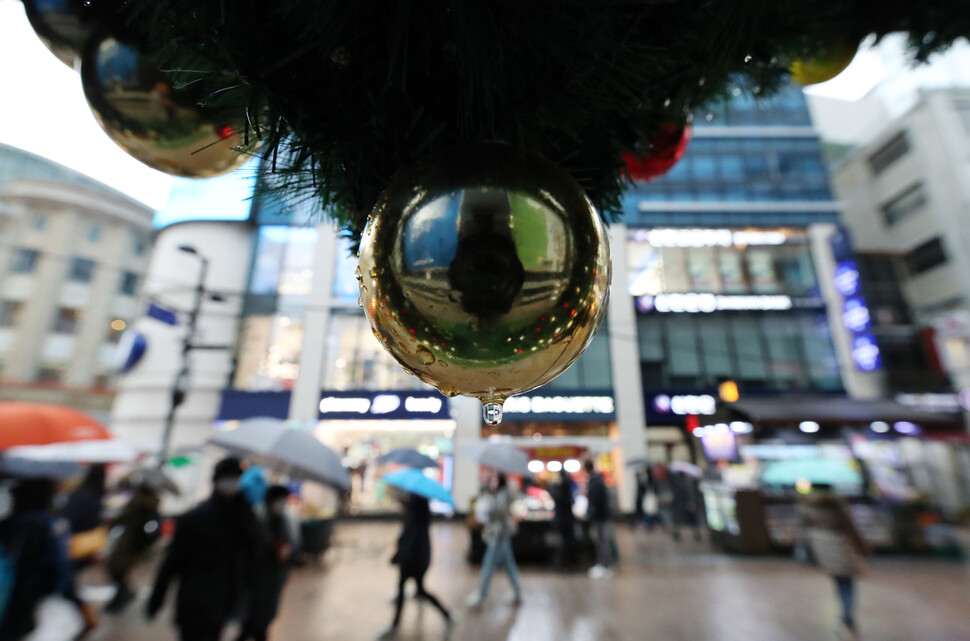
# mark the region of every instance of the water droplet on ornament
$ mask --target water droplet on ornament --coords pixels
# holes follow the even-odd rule
[[[669,98],[667,98],[664,102],[664,107],[669,107],[671,103],[671,99]]]
[[[460,394],[460,390],[449,384],[442,384],[437,388],[439,392],[445,396],[450,398],[458,396]]]
[[[448,363],[444,361],[439,361],[438,363],[441,368],[446,368],[448,367]]]
[[[503,409],[501,403],[490,402],[483,405],[483,416],[485,423],[491,426],[497,425],[502,422],[503,414]]]
[[[745,55],[743,60],[745,64],[750,64],[750,63],[753,59],[751,55],[749,54],[750,55]]]
[[[703,87],[704,86],[706,82],[706,78],[703,77],[699,79],[698,84],[699,87]]]
[[[732,91],[732,95],[736,97],[740,96],[742,92],[740,88],[739,87],[735,87]]]
[[[361,271],[359,265],[355,270],[355,276],[356,280],[360,281],[362,280],[362,276]]]
[[[370,274],[371,278],[376,279],[378,278],[378,274],[375,266],[370,269]]]
[[[416,355],[418,359],[422,364],[429,365],[434,363],[436,359],[434,355],[430,350],[423,346],[419,346],[416,350]]]
[[[363,301],[361,297],[358,297],[357,302],[357,303],[359,307],[363,308]]]
[[[404,373],[410,376],[414,376],[414,372],[407,368],[403,367],[402,368],[404,372]]]
[[[714,115],[713,113],[709,113],[705,116],[705,120],[709,122],[713,120],[714,119]]]

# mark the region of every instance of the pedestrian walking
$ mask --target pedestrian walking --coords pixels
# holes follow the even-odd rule
[[[80,484],[67,498],[61,514],[69,525],[70,537],[69,555],[74,567],[71,586],[66,593],[66,598],[75,605],[84,622],[84,626],[81,632],[76,638],[81,639],[98,626],[98,616],[92,604],[83,601],[79,595],[73,582],[79,572],[90,565],[107,545],[108,531],[102,520],[102,506],[106,487],[106,473],[105,466],[101,464],[91,465]]]
[[[429,601],[445,618],[446,626],[450,631],[453,621],[452,616],[436,597],[425,589],[423,581],[431,561],[431,546],[429,530],[431,515],[428,499],[414,494],[408,494],[404,504],[405,509],[403,527],[397,542],[397,549],[390,562],[399,567],[399,577],[397,594],[395,600],[395,610],[393,622],[379,637],[383,639],[392,638],[397,634],[405,597],[405,587],[408,580],[413,579],[416,585],[415,597]]]
[[[151,620],[162,607],[170,581],[179,579],[175,611],[175,624],[179,628],[181,641],[218,641],[225,625],[242,603],[253,583],[254,570],[252,560],[257,551],[258,528],[253,512],[241,493],[241,464],[236,458],[226,458],[216,465],[213,474],[214,491],[209,498],[184,514],[177,521],[173,539],[159,568],[153,591],[147,605],[146,614]]]
[[[293,547],[286,520],[286,507],[290,492],[289,487],[274,485],[267,488],[264,495],[265,513],[259,522],[261,532],[254,564],[254,584],[249,592],[239,634],[235,641],[267,641],[269,627],[277,614],[282,592],[288,577]]]
[[[116,537],[106,560],[106,569],[116,589],[115,594],[104,609],[108,612],[113,613],[121,612],[136,596],[128,582],[128,575],[134,567],[147,556],[153,545],[161,535],[161,517],[159,513],[160,497],[151,485],[143,482],[136,486],[132,495],[116,520],[114,525],[120,532]]]
[[[852,521],[845,503],[825,487],[816,486],[812,494],[801,502],[800,509],[802,532],[818,565],[833,578],[842,609],[841,620],[841,632],[846,639],[857,639],[857,629],[854,615],[855,595],[855,577],[863,570],[863,556],[867,548],[866,544]]]
[[[573,509],[574,502],[573,491],[573,485],[571,475],[563,469],[560,473],[560,480],[554,487],[552,493],[554,504],[554,525],[560,540],[560,544],[556,552],[555,565],[561,569],[566,567],[574,562],[575,556],[576,538],[575,533],[576,521]]]
[[[517,524],[512,513],[513,498],[509,490],[505,474],[497,473],[493,479],[489,491],[478,499],[476,506],[476,519],[483,524],[482,536],[487,546],[482,565],[480,588],[466,599],[466,604],[473,608],[478,607],[486,598],[493,574],[498,565],[502,564],[505,568],[514,592],[512,604],[517,605],[521,604],[522,599],[517,566],[515,560],[511,540],[517,529]]]
[[[587,515],[592,535],[595,539],[597,562],[589,571],[590,578],[608,578],[613,576],[615,561],[611,523],[612,511],[610,501],[609,492],[602,474],[596,471],[593,460],[588,459],[583,463],[588,477],[587,486],[587,498],[588,502]]]
[[[72,580],[72,569],[68,559],[65,537],[59,536],[52,511],[54,485],[52,481],[44,479],[21,480],[11,491],[12,513],[0,523],[0,596],[0,641],[19,641],[26,638],[38,626],[37,613],[39,605],[45,598],[68,591]]]
[[[693,529],[695,541],[701,541],[700,493],[696,479],[682,471],[675,471],[670,474],[670,480],[672,495],[672,536],[675,541],[679,541],[681,537],[680,528],[685,527]]]

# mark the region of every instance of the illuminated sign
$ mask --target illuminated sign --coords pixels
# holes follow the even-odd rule
[[[763,246],[784,244],[789,238],[785,232],[766,230],[749,230],[713,229],[702,228],[690,229],[668,228],[670,229],[637,230],[633,232],[632,237],[634,241],[647,243],[655,247],[679,247],[683,248],[698,247]]]
[[[517,414],[574,414],[613,415],[615,411],[614,399],[610,396],[517,396],[508,399],[503,408],[506,416]]]
[[[838,264],[835,270],[834,282],[837,290],[845,297],[850,297],[859,294],[860,290],[860,276],[855,261],[851,260],[847,260]]]
[[[861,334],[853,338],[851,350],[852,357],[854,362],[859,369],[866,372],[874,371],[880,368],[882,364],[880,352],[875,340],[870,334]]]
[[[950,412],[954,412],[959,411],[962,407],[965,408],[961,401],[967,390],[963,390],[960,395],[954,394],[932,393],[902,393],[895,396],[896,401],[901,404],[929,411]]]
[[[715,413],[716,405],[716,399],[710,395],[671,395],[661,394],[654,397],[653,406],[659,413],[672,413],[678,415],[710,415]]]
[[[645,313],[652,311],[664,313],[672,312],[703,313],[710,313],[718,311],[779,311],[788,310],[793,307],[792,297],[785,295],[722,295],[706,293],[673,293],[654,296],[640,296],[635,300],[638,310]]]
[[[436,419],[450,419],[447,401],[435,392],[324,392],[319,404],[319,415],[321,419],[411,419],[415,418]]]
[[[870,313],[865,303],[861,297],[851,297],[844,300],[842,308],[842,316],[844,325],[851,331],[857,333],[863,332],[871,327],[871,320]]]

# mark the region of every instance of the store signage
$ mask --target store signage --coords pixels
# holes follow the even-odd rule
[[[864,301],[859,297],[851,297],[843,300],[842,313],[843,323],[850,331],[858,333],[866,330],[871,327],[871,320],[870,313]]]
[[[607,415],[612,416],[615,411],[614,399],[610,396],[518,396],[507,399],[503,407],[505,416],[536,414],[586,414],[603,416]]]
[[[633,233],[633,240],[639,242],[645,242],[655,247],[717,247],[782,245],[788,240],[787,234],[781,231],[759,230],[703,229],[684,229],[670,228],[668,229],[638,230]]]
[[[834,281],[836,288],[842,296],[847,297],[856,296],[860,291],[860,275],[854,260],[846,260],[839,263],[836,267]]]
[[[853,360],[856,365],[861,371],[868,372],[874,371],[880,368],[882,364],[880,352],[875,340],[870,334],[863,334],[854,337],[852,343],[851,352]]]
[[[954,394],[928,393],[903,393],[895,395],[895,400],[901,404],[920,409],[929,411],[946,412],[957,412],[964,406],[961,402],[960,396],[966,392],[965,389],[960,395]]]
[[[705,394],[699,395],[672,395],[660,394],[654,397],[653,406],[659,413],[672,413],[678,415],[710,415],[715,413],[716,405],[716,400],[713,396]]]
[[[432,392],[383,392],[379,393],[361,392],[324,392],[319,405],[319,415],[321,419],[411,419],[415,418],[436,419],[448,419],[449,415],[447,402],[444,398]]]
[[[718,311],[778,311],[791,309],[793,305],[792,297],[785,295],[721,295],[706,293],[673,293],[654,296],[647,295],[636,298],[637,309],[645,314],[654,311],[664,313],[672,312],[701,313],[710,313]]]

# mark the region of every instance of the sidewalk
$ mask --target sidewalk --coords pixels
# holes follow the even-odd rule
[[[468,535],[462,523],[433,525],[434,560],[425,585],[461,617],[450,638],[462,641],[820,641],[835,640],[836,598],[830,580],[820,572],[785,559],[731,557],[710,551],[706,544],[686,540],[677,545],[662,533],[634,535],[623,526],[616,530],[624,563],[615,579],[593,581],[584,574],[563,574],[544,569],[523,569],[524,606],[511,607],[505,576],[497,576],[485,606],[476,613],[462,608],[464,597],[476,587],[477,569],[464,563]],[[387,597],[396,585],[396,569],[387,562],[398,530],[394,524],[356,523],[339,525],[335,547],[327,554],[323,567],[295,570],[283,598],[280,616],[271,632],[274,641],[352,641],[373,639],[389,622],[393,611]],[[875,641],[970,641],[970,567],[962,564],[926,560],[882,559],[872,562],[860,585],[858,619],[863,639]],[[150,625],[143,620],[143,599],[118,618],[105,617],[101,628],[89,637],[93,641],[159,641],[176,639],[168,608]],[[436,610],[411,599],[406,603],[399,640],[444,639],[444,628]],[[151,567],[137,577],[139,585],[148,586]],[[84,579],[88,584],[101,582],[95,571]]]

